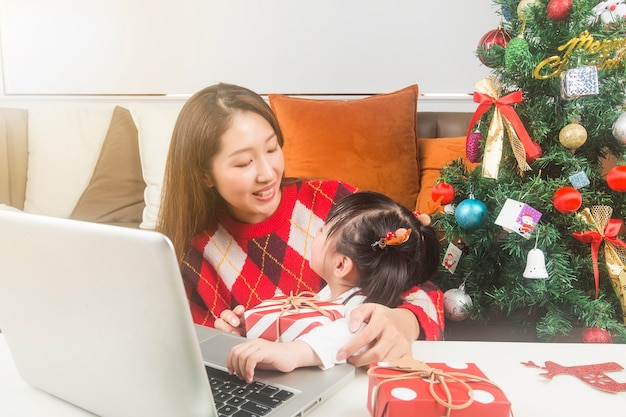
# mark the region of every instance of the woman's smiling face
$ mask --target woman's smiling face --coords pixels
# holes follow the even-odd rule
[[[229,129],[222,135],[220,150],[213,159],[211,169],[211,178],[207,179],[208,186],[214,186],[225,201],[231,215],[240,222],[252,224],[264,221],[276,211],[280,203],[281,195],[280,187],[284,169],[284,157],[275,132],[271,126],[263,117],[253,112],[242,112],[235,116]]]

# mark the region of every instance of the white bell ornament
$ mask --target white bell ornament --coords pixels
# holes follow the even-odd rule
[[[539,234],[537,231],[536,238],[535,247],[529,251],[527,259],[526,267],[523,273],[523,278],[534,279],[545,279],[549,277],[546,267],[544,252],[537,248]]]
[[[523,274],[523,278],[534,279],[544,279],[549,277],[548,274],[545,263],[545,258],[544,253],[539,249],[535,248],[530,251],[528,255],[526,267]]]

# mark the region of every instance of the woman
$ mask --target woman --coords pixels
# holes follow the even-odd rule
[[[328,212],[337,201],[357,190],[353,186],[337,181],[301,181],[284,179],[283,139],[279,125],[270,107],[259,95],[245,88],[227,84],[219,84],[204,89],[193,95],[182,108],[175,126],[167,159],[158,229],[172,240],[178,256],[194,322],[242,334],[242,312],[275,295],[319,290],[323,280],[309,267],[310,245],[316,231],[322,226]],[[427,338],[438,338],[442,320],[440,290],[426,291],[419,289],[410,296],[420,300],[394,309],[375,304],[365,304],[352,312],[350,327],[354,332],[366,321],[367,326],[339,352],[338,358],[344,359],[376,339],[374,346],[351,362],[357,366],[366,365],[373,361],[410,354],[411,344],[420,334],[420,327],[428,329]]]

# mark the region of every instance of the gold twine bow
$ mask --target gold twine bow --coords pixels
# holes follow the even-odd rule
[[[531,139],[519,117],[511,105],[522,101],[522,91],[516,91],[501,98],[501,85],[492,77],[481,80],[475,84],[474,102],[480,103],[469,125],[467,137],[471,134],[472,129],[479,119],[491,106],[495,105],[494,111],[487,136],[483,156],[482,171],[483,177],[497,179],[502,156],[504,131],[507,131],[513,153],[517,161],[520,170],[525,171],[532,170],[526,160],[535,161],[541,154],[541,148],[535,143]]]
[[[429,391],[434,400],[439,404],[446,408],[446,417],[449,417],[452,410],[460,410],[468,407],[474,402],[474,393],[469,383],[476,382],[482,382],[487,383],[502,391],[500,387],[490,380],[485,378],[470,374],[457,372],[446,372],[431,367],[424,362],[415,359],[411,357],[404,357],[399,359],[393,360],[382,365],[371,366],[368,371],[368,375],[375,377],[381,380],[376,387],[376,392],[373,404],[372,417],[378,416],[378,396],[381,386],[392,381],[418,379],[426,379],[430,381],[429,387]],[[460,384],[466,391],[468,395],[468,399],[464,402],[460,404],[453,404],[452,396],[448,385],[448,381]],[[404,372],[403,374],[389,374],[377,373],[376,371],[382,368],[392,369]],[[444,392],[445,398],[440,397],[435,390],[435,385],[440,385]]]
[[[285,313],[293,311],[299,313],[301,309],[307,308],[312,309],[327,317],[332,317],[332,320],[336,320],[336,315],[334,311],[331,311],[321,308],[317,303],[321,301],[316,293],[305,291],[294,295],[290,291],[290,295],[285,298],[280,307],[280,312],[276,320],[276,342],[280,342],[281,335],[280,326],[280,319]],[[334,301],[333,299],[328,301]]]
[[[599,294],[599,283],[598,254],[601,243],[604,241],[604,253],[607,270],[611,280],[611,283],[621,303],[623,319],[626,325],[626,301],[624,297],[624,290],[626,290],[626,272],[623,270],[626,263],[626,242],[616,238],[622,226],[622,220],[611,219],[613,209],[609,206],[599,205],[584,209],[578,214],[588,223],[594,226],[595,231],[591,230],[580,232],[574,232],[573,237],[582,242],[591,243],[591,254],[593,265],[595,285],[595,297],[597,298]]]

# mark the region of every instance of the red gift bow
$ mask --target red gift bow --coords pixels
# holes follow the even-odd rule
[[[517,91],[497,99],[487,94],[478,92],[474,92],[473,101],[480,104],[475,112],[469,125],[466,137],[469,137],[473,128],[483,114],[494,104],[511,124],[523,144],[526,156],[528,161],[532,162],[541,156],[542,151],[540,146],[533,142],[516,112],[510,105],[522,102],[522,91]]]
[[[615,238],[620,230],[621,229],[622,221],[617,219],[610,219],[605,226],[604,234],[591,230],[580,232],[573,232],[573,237],[582,242],[587,243],[591,243],[591,253],[594,272],[596,299],[598,298],[599,292],[599,283],[598,254],[600,245],[604,239],[615,245],[626,248],[626,242],[620,240]]]

